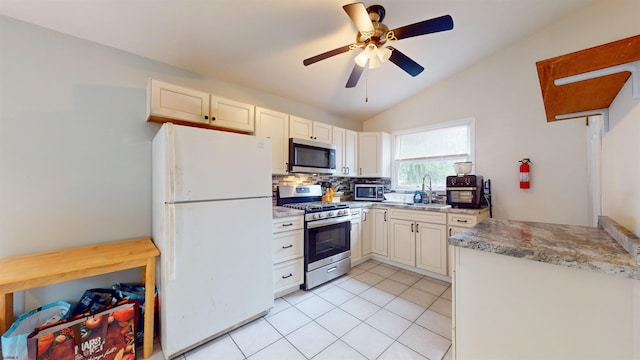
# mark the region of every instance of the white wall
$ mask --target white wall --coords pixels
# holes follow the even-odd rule
[[[640,100],[633,100],[631,92],[631,82],[628,81],[609,108],[609,131],[604,135],[602,145],[602,183],[603,189],[602,200],[603,214],[610,217],[640,237]]]
[[[640,30],[640,1],[634,0],[603,1],[598,2],[487,58],[473,66],[383,113],[365,122],[364,131],[393,131],[470,117],[476,117],[476,172],[492,180],[495,218],[585,225],[589,224],[587,208],[588,196],[586,180],[587,166],[586,128],[584,120],[568,120],[547,124],[535,63],[541,60],[639,34]],[[603,146],[608,158],[616,158],[620,164],[625,161],[638,163],[638,152],[630,152],[630,139],[638,139],[638,101],[628,105],[635,112],[627,111],[627,117],[635,117],[635,122],[625,119],[620,126],[627,141],[604,141]],[[617,191],[613,191],[619,199],[606,207],[605,215],[616,209],[614,219],[637,231],[639,226],[638,195],[640,181],[625,184],[629,192],[636,195],[634,206],[618,207],[627,195]],[[518,160],[526,157],[532,158],[532,184],[530,190],[520,190],[518,186]],[[618,143],[618,149],[607,150],[608,143]],[[621,167],[615,164],[615,172]]]
[[[326,112],[284,99],[246,89],[123,52],[0,16],[0,258],[69,247],[151,235],[151,140],[160,125],[145,122],[145,101],[147,78],[152,77],[210,92],[222,96],[361,131],[361,124],[333,117]],[[133,271],[26,292],[26,309],[55,300],[77,301],[85,288],[110,285],[118,281],[137,281],[141,272]],[[17,300],[16,312],[21,310],[21,300]]]

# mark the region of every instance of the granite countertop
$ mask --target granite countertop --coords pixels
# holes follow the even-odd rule
[[[581,269],[588,269],[603,273],[635,279],[640,279],[640,242],[636,236],[606,217],[601,217],[599,227],[593,227],[492,219],[488,219],[468,229],[449,238],[450,245],[564,266]]]
[[[414,205],[410,204],[387,202],[377,202],[375,203],[368,203],[368,206],[376,207],[391,208],[400,208],[408,210],[427,211],[440,212],[460,214],[475,215],[481,214],[485,212],[489,212],[489,208],[471,209],[453,208],[447,205],[438,205],[438,207],[430,207],[426,203],[425,205],[419,204]]]
[[[477,215],[489,211],[489,208],[473,209],[465,209],[453,208],[449,206],[438,207],[434,208],[418,204],[419,205],[411,205],[402,203],[384,202],[358,201],[344,201],[340,203],[345,203],[351,208],[373,207],[380,208],[400,208],[419,211],[430,211],[452,213],[460,214]],[[304,212],[288,214],[288,212],[295,211],[301,211],[299,210],[293,210],[285,207],[275,206],[273,208],[273,218],[290,216],[303,214]]]
[[[293,216],[304,215],[304,211],[281,206],[273,206],[272,209],[272,218],[280,218],[284,217]]]

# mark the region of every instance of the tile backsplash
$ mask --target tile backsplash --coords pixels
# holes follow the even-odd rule
[[[311,185],[318,184],[322,185],[327,182],[331,183],[332,187],[336,192],[343,191],[344,193],[340,200],[352,200],[353,196],[353,184],[357,182],[380,182],[385,184],[385,190],[389,190],[391,186],[391,180],[388,178],[359,178],[343,177],[326,175],[304,174],[293,174],[289,175],[272,175],[272,183],[273,199],[275,203],[276,198],[277,186],[280,185]]]

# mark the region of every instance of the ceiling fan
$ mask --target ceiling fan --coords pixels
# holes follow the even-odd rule
[[[307,66],[314,63],[361,47],[362,51],[354,60],[356,63],[346,84],[347,88],[355,87],[366,65],[370,68],[377,68],[388,59],[410,75],[415,77],[425,69],[403,53],[391,46],[383,46],[389,41],[394,41],[406,38],[444,31],[453,29],[453,21],[450,14],[404,26],[391,30],[382,22],[385,16],[385,8],[380,5],[373,5],[366,8],[363,3],[353,3],[342,6],[343,8],[358,29],[358,33],[356,37],[356,42],[303,60],[303,64]]]

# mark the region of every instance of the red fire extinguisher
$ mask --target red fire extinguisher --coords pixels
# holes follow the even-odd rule
[[[529,189],[530,187],[530,167],[529,165],[531,162],[529,158],[525,158],[519,161],[521,163],[520,168],[520,188],[523,189]]]

